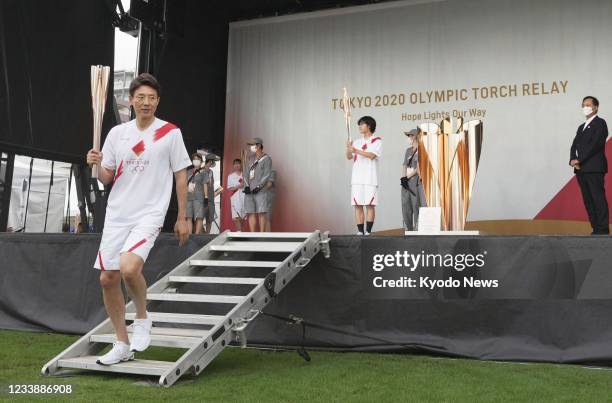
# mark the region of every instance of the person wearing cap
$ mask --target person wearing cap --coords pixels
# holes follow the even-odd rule
[[[271,194],[267,184],[272,174],[272,160],[263,150],[263,140],[260,138],[252,138],[247,143],[250,147],[251,153],[244,168],[245,187],[243,191],[245,194],[245,209],[248,216],[249,227],[251,232],[256,232],[258,227],[260,232],[267,232],[268,213],[271,213]]]
[[[405,230],[410,231],[416,230],[419,212],[419,208],[426,206],[424,191],[418,172],[418,129],[413,129],[404,133],[407,137],[407,148],[401,170],[401,198],[402,214]]]
[[[186,215],[189,227],[189,233],[201,234],[203,227],[204,205],[204,192],[205,186],[203,182],[205,176],[202,170],[202,156],[197,152],[192,154],[192,162],[193,168],[188,177],[188,198]],[[193,222],[195,219],[195,228]]]
[[[212,169],[220,158],[216,155],[212,153],[207,153],[205,159],[205,163],[203,169],[204,179],[203,177],[204,189],[204,197],[203,202],[204,212],[203,217],[206,222],[205,229],[205,233],[209,234],[215,218],[215,197],[223,190],[220,187],[215,193],[214,184],[214,175]]]

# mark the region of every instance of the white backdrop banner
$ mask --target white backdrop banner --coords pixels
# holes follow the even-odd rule
[[[402,228],[399,177],[406,145],[404,131],[424,122],[439,122],[445,116],[463,116],[465,120],[482,119],[484,127],[483,149],[467,221],[533,219],[574,176],[568,165],[569,149],[578,125],[584,121],[580,107],[583,95],[596,95],[601,103],[600,117],[606,118],[612,99],[612,2],[608,0],[542,0],[450,0],[446,1],[405,1],[234,23],[230,27],[228,67],[225,146],[225,173],[231,172],[231,160],[239,155],[249,137],[261,137],[278,175],[277,191],[273,223],[275,231],[328,229],[335,233],[355,233],[353,211],[350,205],[351,162],[344,158],[346,135],[340,102],[343,87],[348,87],[352,108],[353,139],[358,135],[356,120],[369,114],[377,120],[376,134],[384,139],[379,168],[379,202],[374,231]]]

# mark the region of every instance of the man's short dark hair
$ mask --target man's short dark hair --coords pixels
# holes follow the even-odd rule
[[[599,101],[596,97],[592,96],[587,96],[585,97],[584,97],[582,102],[586,101],[587,99],[591,99],[594,106],[599,107]]]
[[[239,163],[237,164],[242,164],[242,161],[239,159],[237,158],[233,160],[233,164]]]
[[[142,73],[132,80],[130,84],[129,91],[130,96],[133,96],[135,91],[142,86],[148,86],[156,90],[158,96],[162,95],[161,94],[161,87],[159,83],[156,78],[152,75],[148,73]]]
[[[191,157],[192,159],[192,160],[197,158],[198,159],[202,160],[202,156],[199,153],[195,152],[197,153],[193,153]]]
[[[365,124],[367,125],[371,133],[374,133],[376,129],[376,123],[375,119],[370,116],[364,116],[359,119],[358,124],[358,125]]]

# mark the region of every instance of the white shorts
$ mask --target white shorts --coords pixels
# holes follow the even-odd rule
[[[94,264],[94,268],[104,271],[109,270],[119,270],[120,255],[125,252],[131,252],[141,257],[145,262],[149,254],[160,231],[159,226],[136,224],[132,226],[110,226],[106,225],[103,231],[102,238],[96,260]]]
[[[364,205],[368,206],[369,205],[373,206],[377,205],[377,186],[369,185],[353,184],[351,191],[351,204],[363,206]]]
[[[234,203],[232,200],[231,207],[231,211],[232,219],[242,219],[246,218],[246,213],[244,209],[244,204],[242,203]]]

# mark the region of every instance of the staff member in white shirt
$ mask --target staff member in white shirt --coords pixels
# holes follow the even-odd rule
[[[244,194],[242,190],[244,187],[244,181],[242,171],[242,163],[240,159],[234,159],[233,164],[233,171],[228,176],[227,181],[227,185],[230,196],[230,203],[232,220],[237,231],[242,231],[242,225],[244,220],[246,219],[246,215],[244,207]]]
[[[353,161],[351,184],[351,203],[354,207],[355,211],[355,218],[358,230],[358,235],[368,235],[371,233],[375,218],[375,206],[377,205],[378,175],[378,162],[382,152],[382,138],[374,135],[376,128],[376,122],[371,116],[364,116],[358,120],[359,132],[363,137],[354,141],[347,141],[346,158]],[[366,209],[366,216],[364,216],[364,205]],[[364,229],[364,220],[366,226]]]

